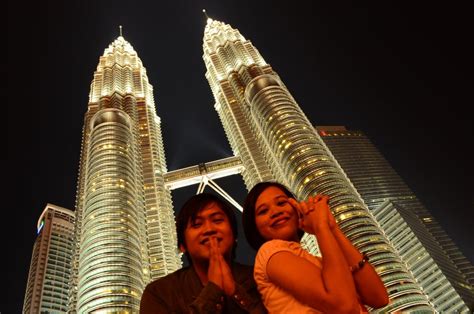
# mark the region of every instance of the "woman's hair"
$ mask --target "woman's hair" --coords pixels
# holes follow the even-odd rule
[[[193,196],[187,200],[181,208],[177,216],[176,221],[177,234],[178,242],[178,246],[183,245],[186,249],[185,236],[185,231],[189,221],[194,221],[200,211],[204,209],[208,204],[213,203],[217,204],[222,211],[224,212],[228,219],[231,227],[234,238],[234,245],[232,251],[232,259],[234,259],[238,236],[237,221],[232,207],[215,195],[207,193],[202,193]],[[185,254],[188,259],[189,263],[193,262],[187,252]]]
[[[280,189],[290,198],[295,198],[293,194],[289,190],[286,186],[276,182],[260,182],[253,187],[248,194],[244,202],[243,209],[242,219],[244,232],[246,238],[249,245],[257,251],[266,241],[261,235],[257,228],[255,220],[255,205],[257,200],[261,193],[269,187],[276,187]],[[298,229],[298,235],[300,239],[303,235],[304,231]]]

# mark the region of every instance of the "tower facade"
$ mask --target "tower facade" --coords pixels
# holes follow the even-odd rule
[[[74,214],[71,210],[51,204],[47,204],[38,220],[37,227],[37,237],[34,244],[25,295],[22,313],[51,313],[66,312],[68,309],[68,285],[70,280],[72,252],[74,239]]]
[[[254,46],[235,29],[224,23],[209,18],[204,32],[203,47],[204,52],[203,57],[207,70],[206,75],[215,99],[215,108],[219,116],[234,154],[241,157],[244,168],[243,177],[248,189],[258,182],[266,180],[276,180],[286,185],[301,199],[317,193],[329,194],[331,208],[342,230],[361,251],[366,253],[387,287],[392,302],[381,311],[412,310],[433,310],[432,305],[397,253],[379,227],[375,219],[303,112],[277,74],[265,61]],[[302,244],[315,254],[317,250],[316,238],[305,236]]]
[[[388,238],[411,271],[439,312],[459,312],[467,309],[466,304],[473,311],[474,297],[474,267],[464,256],[428,211],[363,132],[346,129],[342,126],[316,127],[318,132],[378,221]]]
[[[141,61],[133,47],[120,35],[104,52],[100,59],[91,84],[88,107],[84,121],[76,204],[76,240],[70,298],[70,310],[80,312],[106,311],[115,312],[124,311],[135,312],[139,310],[140,297],[145,286],[149,281],[163,276],[181,267],[180,255],[177,249],[177,240],[170,192],[165,188],[163,175],[166,171],[165,159],[159,118],[156,113],[153,96],[153,90]]]

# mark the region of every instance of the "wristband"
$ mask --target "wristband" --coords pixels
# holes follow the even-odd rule
[[[362,255],[362,259],[355,265],[349,267],[351,273],[354,273],[358,271],[368,262],[368,258],[364,252]]]

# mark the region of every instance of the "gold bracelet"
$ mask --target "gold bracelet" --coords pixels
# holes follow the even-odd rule
[[[362,255],[362,259],[355,265],[349,267],[349,268],[352,274],[358,271],[369,261],[368,258],[364,252]]]

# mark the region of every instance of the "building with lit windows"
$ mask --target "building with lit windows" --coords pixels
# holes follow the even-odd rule
[[[37,227],[37,237],[34,243],[25,295],[22,313],[65,313],[68,309],[68,300],[69,284],[71,272],[71,263],[74,235],[74,214],[71,210],[51,204],[47,204],[38,220]]]
[[[87,111],[84,118],[84,122],[76,203],[76,241],[73,261],[70,300],[70,311],[82,313],[99,311],[110,312],[138,312],[142,292],[147,283],[176,270],[181,267],[181,257],[177,247],[177,240],[170,191],[165,188],[163,174],[167,172],[159,117],[156,113],[153,95],[153,88],[149,83],[146,71],[134,48],[120,35],[104,50],[92,80]]]
[[[234,154],[240,158],[244,167],[242,174],[248,190],[259,181],[276,180],[286,185],[301,199],[317,193],[323,193],[330,196],[331,208],[341,228],[349,238],[361,251],[365,252],[386,285],[391,301],[381,312],[404,311],[433,311],[433,306],[426,295],[381,229],[370,211],[324,143],[275,71],[263,58],[249,40],[245,39],[238,30],[229,25],[209,18],[204,32],[203,45],[203,58],[207,69],[206,76],[215,100],[215,108],[218,114]],[[310,252],[317,253],[317,244],[315,238],[306,235],[303,239],[303,244]]]
[[[146,71],[134,48],[121,35],[106,48],[94,73],[84,120],[75,210],[74,215],[69,215],[70,228],[61,227],[64,232],[68,231],[71,240],[69,250],[70,268],[58,257],[54,275],[41,277],[47,262],[42,237],[46,238],[47,221],[38,224],[40,234],[34,249],[24,306],[24,312],[37,312],[48,306],[56,306],[50,311],[126,313],[138,313],[142,291],[146,284],[181,267],[181,254],[178,250],[171,195],[172,189],[199,183],[198,193],[209,186],[240,208],[212,179],[240,173],[248,189],[260,181],[276,180],[288,186],[299,199],[319,193],[329,194],[331,209],[342,230],[360,251],[364,252],[383,280],[390,297],[390,304],[376,312],[432,312],[436,309],[463,310],[465,306],[458,296],[468,300],[474,274],[462,255],[443,239],[442,231],[411,194],[396,181],[393,186],[401,189],[397,197],[381,188],[385,183],[363,176],[353,176],[324,135],[316,131],[278,75],[248,40],[228,24],[208,19],[203,38],[203,58],[207,70],[205,75],[215,99],[215,108],[235,156],[167,172],[160,121],[156,113],[152,87],[149,82]],[[315,236],[304,235],[302,245],[314,254],[319,254]],[[66,215],[64,211],[54,208],[54,213]],[[52,285],[53,281],[61,282],[62,288]],[[37,288],[48,292],[43,297]],[[472,275],[459,276],[464,270]],[[397,233],[402,230],[406,238]]]
[[[342,126],[319,126],[315,128],[330,150],[373,214],[388,238],[434,305],[436,310],[440,312],[454,312],[467,311],[467,305],[473,311],[474,297],[474,268],[428,211],[421,203],[401,178],[363,132],[359,131],[349,130]]]

